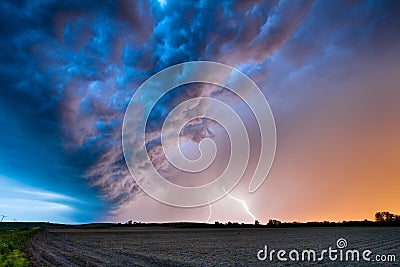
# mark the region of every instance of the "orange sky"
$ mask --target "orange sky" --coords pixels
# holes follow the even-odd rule
[[[246,201],[252,213],[262,222],[267,222],[271,218],[286,221],[333,221],[374,219],[375,211],[385,211],[400,214],[400,199],[397,192],[400,187],[400,93],[399,84],[400,56],[392,57],[392,52],[383,52],[378,56],[369,56],[357,55],[333,60],[337,67],[335,72],[331,65],[321,64],[291,80],[285,79],[285,72],[281,70],[268,72],[266,76],[274,76],[274,81],[268,79],[264,91],[270,103],[275,116],[278,136],[276,157],[269,176],[260,189],[253,194],[247,194],[247,188],[250,180],[247,175],[231,194]],[[144,197],[122,214],[119,219],[133,218],[144,221],[194,220],[205,221],[209,215],[209,206],[190,210],[170,207],[156,202],[148,197]],[[252,222],[251,218],[239,203],[227,197],[212,205],[211,221],[237,221]],[[150,208],[144,212],[139,208],[144,205]],[[278,56],[272,67],[280,64]],[[258,80],[259,84],[266,80]]]

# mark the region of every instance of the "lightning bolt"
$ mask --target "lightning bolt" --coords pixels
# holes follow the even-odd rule
[[[250,211],[245,201],[241,199],[239,199],[233,196],[229,193],[227,195],[231,198],[241,203],[248,215],[252,217],[253,221],[253,223],[256,219],[256,218]]]
[[[209,206],[209,214],[208,218],[206,222],[208,223],[210,220],[212,213],[212,207],[210,203]]]

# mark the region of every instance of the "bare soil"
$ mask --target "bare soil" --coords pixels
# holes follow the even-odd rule
[[[193,229],[153,228],[145,228],[101,229],[94,230],[82,229],[47,229],[35,236],[26,247],[25,251],[29,256],[33,266],[291,266],[295,265],[312,266],[400,266],[400,228],[367,227],[309,228],[247,229]],[[277,250],[283,249],[288,252],[293,249],[300,251],[307,249],[312,249],[319,252],[330,247],[337,249],[336,241],[340,238],[344,238],[348,241],[345,249],[370,250],[374,253],[370,257],[377,255],[395,255],[397,261],[381,263],[361,261],[330,261],[327,257],[320,261],[278,261],[276,257]],[[273,261],[261,261],[257,259],[257,252],[266,245],[271,250],[276,250]]]

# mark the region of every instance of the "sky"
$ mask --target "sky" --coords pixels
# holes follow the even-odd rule
[[[184,1],[170,0],[148,1],[0,1],[0,214],[6,215],[4,221],[45,221],[71,223],[102,221],[112,222],[219,221],[254,222],[253,216],[264,224],[271,218],[283,221],[335,221],[373,219],[376,211],[386,211],[400,215],[400,137],[400,5],[398,1]],[[181,208],[165,205],[146,195],[135,182],[128,170],[122,151],[122,123],[129,101],[140,85],[154,74],[175,64],[198,60],[219,62],[237,68],[252,79],[262,91],[268,101],[275,119],[277,135],[275,160],[266,181],[255,193],[248,194],[248,185],[256,163],[260,140],[256,122],[243,102],[226,89],[206,84],[192,84],[179,87],[166,94],[151,112],[146,129],[146,148],[155,168],[168,179],[178,184],[195,186],[210,182],[223,170],[230,152],[225,131],[212,120],[200,119],[189,123],[179,134],[184,153],[189,157],[196,157],[198,143],[206,137],[215,140],[218,148],[217,159],[209,169],[191,176],[177,172],[168,162],[162,152],[160,133],[163,122],[170,111],[181,102],[196,97],[206,96],[224,101],[240,114],[248,130],[252,149],[248,168],[242,180],[227,196],[209,206],[194,208]],[[144,99],[155,92],[147,91],[142,94]]]

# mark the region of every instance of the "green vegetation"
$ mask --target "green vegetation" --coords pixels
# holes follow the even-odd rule
[[[34,230],[0,230],[0,267],[16,267],[29,266],[29,262],[25,256],[21,251],[21,246],[35,235],[40,229]]]

